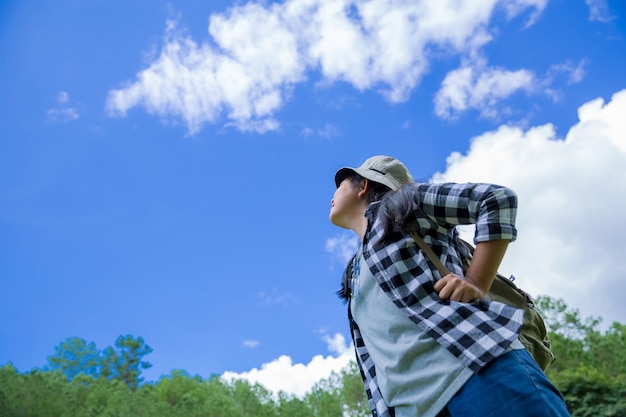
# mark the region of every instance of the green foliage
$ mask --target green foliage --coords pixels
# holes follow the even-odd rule
[[[39,370],[34,370],[29,373],[19,374],[11,364],[0,369],[0,382],[5,398],[4,412],[6,416],[16,417],[27,416],[55,417],[63,415],[68,396],[70,390],[67,379],[59,372],[46,372]]]
[[[8,411],[8,401],[2,389],[0,387],[0,417],[7,417],[9,416]]]
[[[589,364],[598,369],[605,374],[615,378],[626,378],[626,325],[615,322],[604,334],[596,331],[591,332],[587,335],[588,345],[588,355]]]
[[[626,417],[626,385],[623,378],[619,380],[601,372],[594,368],[583,365],[576,369],[562,372],[557,376],[558,382],[573,417],[593,417],[597,416],[616,417]]]
[[[351,362],[346,368],[341,371],[341,401],[344,406],[344,416],[355,417],[365,417],[371,415],[361,376],[356,362]]]
[[[540,296],[534,301],[541,312],[546,324],[548,331],[552,334],[558,334],[567,339],[577,340],[585,337],[588,332],[596,328],[602,319],[596,318],[581,318],[579,311],[577,309],[569,308],[562,299],[555,299],[548,296]]]
[[[143,338],[139,337],[136,339],[130,335],[119,336],[115,344],[115,348],[109,347],[103,351],[101,363],[102,367],[101,375],[110,379],[116,379],[121,381],[133,390],[136,390],[139,385],[143,380],[140,376],[142,370],[150,368],[152,365],[148,362],[142,360],[143,357],[152,352],[152,348],[144,343]]]
[[[83,338],[71,337],[62,342],[59,346],[55,347],[55,355],[48,356],[48,365],[45,369],[54,371],[59,370],[71,380],[80,373],[97,376],[100,368],[100,354],[97,349],[94,342],[88,343]]]
[[[626,325],[615,322],[603,333],[598,328],[602,320],[598,318],[582,318],[577,309],[570,309],[563,300],[557,300],[544,296],[537,299],[537,305],[545,318],[556,359],[547,372],[548,376],[562,392],[573,417],[591,416],[626,417]]]
[[[305,399],[312,412],[311,416],[326,417],[342,417],[342,409],[343,409],[340,398],[339,375],[333,372],[329,378],[322,380],[315,384],[310,392],[306,395]]]
[[[10,364],[0,367],[0,417],[279,417],[365,417],[370,415],[360,374],[356,362],[318,382],[305,396],[299,397],[282,392],[275,395],[260,385],[241,380],[225,381],[214,375],[207,380],[178,369],[154,383],[141,383],[140,372],[151,365],[142,359],[153,350],[140,337],[120,336],[114,345],[99,353],[93,344],[77,338],[68,338],[57,347],[45,370],[20,373]],[[626,326],[615,322],[605,331],[599,331],[600,319],[581,317],[577,310],[571,309],[561,300],[540,296],[536,302],[545,317],[557,360],[546,373],[562,392],[573,417],[601,416],[610,417],[626,417]],[[93,357],[99,358],[96,366]]]
[[[48,365],[43,369],[49,371],[58,371],[64,375],[71,381],[79,375],[90,375],[96,378],[116,379],[122,382],[132,390],[136,390],[143,379],[140,375],[142,370],[148,369],[152,366],[149,362],[143,361],[143,357],[152,352],[152,348],[146,344],[141,337],[135,338],[130,335],[118,337],[114,347],[108,347],[101,352],[96,347],[94,342],[87,343],[84,339],[75,337],[68,338],[55,347],[55,354],[48,357]]]
[[[204,384],[206,384],[207,392],[202,409],[204,413],[198,416],[204,416],[227,417],[229,416],[238,417],[242,416],[240,409],[237,404],[236,399],[232,397],[231,390],[229,386],[221,381],[218,377],[214,377]]]
[[[295,396],[291,395],[282,392],[278,394],[277,409],[277,417],[308,417],[313,415],[311,410],[309,407],[307,402]]]

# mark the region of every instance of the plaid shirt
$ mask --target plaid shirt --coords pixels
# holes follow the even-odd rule
[[[369,224],[363,239],[363,259],[383,290],[398,307],[406,312],[411,320],[430,336],[453,354],[466,366],[475,372],[503,353],[517,337],[523,320],[523,312],[501,303],[480,300],[468,304],[440,299],[432,286],[440,277],[437,270],[423,254],[407,232],[396,232],[391,235],[391,242],[381,245],[376,244],[384,230],[377,214],[378,203],[372,203],[365,214]],[[407,226],[416,230],[452,273],[463,276],[462,260],[469,253],[458,241],[457,225],[476,224],[475,242],[503,239],[515,240],[516,236],[515,222],[517,199],[513,191],[504,187],[487,184],[448,184],[412,184],[414,218]],[[394,410],[386,405],[378,387],[375,366],[367,350],[357,324],[354,320],[348,307],[349,322],[357,359],[373,415],[381,417],[395,416]],[[352,274],[350,263],[345,273]]]

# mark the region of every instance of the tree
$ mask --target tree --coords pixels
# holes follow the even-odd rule
[[[273,417],[275,410],[275,405],[271,398],[271,394],[268,390],[258,383],[252,384],[246,380],[234,379],[230,384],[230,389],[237,407],[240,411],[241,415],[246,416]]]
[[[589,332],[594,330],[601,322],[601,318],[582,318],[578,309],[573,308],[569,308],[563,299],[557,299],[547,296],[540,296],[534,301],[541,312],[546,324],[547,329],[550,333],[559,334],[568,339],[580,339],[585,337]]]
[[[605,333],[597,329],[602,320],[598,318],[582,318],[577,309],[570,309],[563,300],[543,296],[537,298],[537,304],[545,319],[556,360],[547,371],[547,375],[563,393],[568,407],[573,417],[602,416],[626,417],[626,326],[615,322]]]
[[[309,407],[312,411],[312,415],[316,417],[341,417],[343,414],[343,408],[341,400],[340,387],[340,381],[339,376],[336,372],[332,372],[328,378],[322,380],[315,384],[309,393],[305,397]]]
[[[0,409],[2,417],[25,416],[52,417],[62,415],[63,410],[74,409],[74,403],[68,396],[70,381],[59,371],[52,372],[35,369],[27,373],[19,373],[10,363],[8,365],[0,369],[0,386],[6,403]]]
[[[69,337],[55,348],[55,354],[48,357],[48,365],[43,369],[54,371],[58,370],[67,377],[70,381],[81,373],[94,376],[98,376],[100,369],[100,354],[94,342],[87,343],[84,339],[76,337]]]
[[[130,388],[135,391],[143,380],[140,376],[142,370],[149,369],[152,365],[148,362],[142,360],[142,358],[152,352],[152,348],[146,344],[142,337],[135,338],[129,334],[125,336],[119,336],[115,344],[116,349],[112,347],[108,347],[103,351],[101,376],[110,379],[116,379],[120,380]]]
[[[71,381],[80,374],[90,375],[96,378],[103,377],[107,379],[115,379],[121,381],[132,390],[136,390],[143,380],[140,376],[142,370],[147,369],[152,366],[149,362],[143,361],[143,357],[152,352],[152,348],[146,344],[141,337],[135,338],[130,335],[118,336],[114,347],[108,347],[101,352],[96,347],[94,342],[87,343],[84,339],[76,337],[67,338],[55,348],[55,354],[48,357],[48,364],[43,370],[59,371]]]
[[[204,416],[219,417],[243,417],[241,409],[237,403],[237,399],[233,397],[231,388],[221,380],[218,376],[214,375],[205,383],[207,396],[205,398],[202,410]]]
[[[626,417],[626,384],[623,379],[613,378],[594,368],[582,364],[576,369],[563,371],[556,375],[555,383],[557,383],[564,396],[567,405],[573,417],[593,417],[597,416]]]
[[[277,417],[308,417],[312,415],[312,412],[305,401],[293,395],[291,395],[281,391],[278,395],[277,408]]]
[[[341,398],[344,408],[344,416],[357,417],[365,417],[371,414],[369,407],[367,396],[365,393],[363,381],[357,364],[353,361],[341,371],[340,375],[341,379]]]
[[[614,378],[622,378],[626,383],[626,325],[614,322],[604,334],[597,331],[592,331],[587,335],[588,345],[588,360],[590,365],[600,370],[605,374]]]

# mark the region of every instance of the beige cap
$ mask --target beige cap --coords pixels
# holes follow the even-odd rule
[[[358,174],[363,177],[371,181],[379,183],[388,186],[391,190],[396,190],[405,184],[414,182],[413,178],[404,164],[397,159],[389,156],[380,155],[368,158],[360,167],[356,168],[348,167],[344,167],[338,170],[335,175],[335,181],[337,188],[344,179],[354,173]]]

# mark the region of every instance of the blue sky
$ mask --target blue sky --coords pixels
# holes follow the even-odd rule
[[[345,308],[334,294],[346,259],[357,243],[352,234],[333,227],[327,220],[336,168],[359,164],[373,154],[388,154],[402,159],[418,180],[494,182],[511,186],[520,195],[519,236],[501,267],[532,293],[560,297],[583,314],[623,322],[626,267],[619,261],[626,250],[621,219],[626,196],[626,6],[622,0],[366,1],[293,0],[285,2],[46,1],[22,2],[8,0],[0,3],[0,111],[3,117],[0,144],[0,259],[2,298],[0,305],[0,364],[11,362],[22,372],[45,365],[55,346],[68,337],[81,337],[103,349],[124,333],[142,337],[155,350],[146,358],[154,366],[143,374],[151,382],[177,368],[206,377],[215,374],[258,381],[273,389],[302,393],[316,380],[351,360]]]

